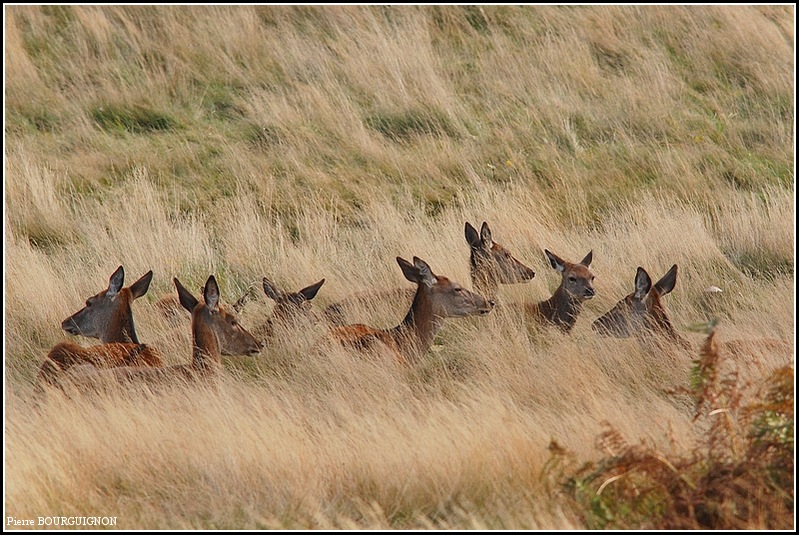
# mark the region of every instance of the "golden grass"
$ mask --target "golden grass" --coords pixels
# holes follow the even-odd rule
[[[157,196],[115,219],[98,205],[81,224],[88,228],[105,218],[106,235],[85,240],[82,257],[94,262],[67,266],[15,240],[8,242],[9,311],[20,311],[7,317],[9,386],[7,507],[21,518],[42,511],[63,514],[111,509],[129,529],[160,526],[190,527],[325,526],[398,527],[485,525],[491,527],[578,527],[554,497],[530,510],[530,504],[546,497],[541,475],[551,437],[584,459],[592,458],[601,420],[610,422],[625,435],[669,447],[669,440],[688,450],[696,439],[684,401],[666,392],[687,383],[691,355],[668,356],[644,351],[631,341],[596,338],[589,323],[631,288],[636,263],[664,272],[672,262],[685,266],[668,303],[679,329],[705,318],[702,289],[718,279],[705,276],[697,268],[719,265],[716,273],[735,273],[714,244],[713,234],[697,211],[652,201],[623,211],[628,215],[589,235],[575,229],[555,229],[547,220],[517,216],[530,201],[496,192],[506,210],[492,213],[479,200],[456,211],[445,211],[433,224],[418,214],[401,215],[390,204],[372,202],[368,227],[343,231],[332,220],[299,211],[297,241],[286,228],[257,216],[248,197],[219,205],[217,237],[200,232],[171,233],[200,223],[190,221],[142,225],[134,238],[127,228],[130,217],[157,219],[164,206]],[[266,274],[294,290],[323,276],[328,279],[314,303],[318,308],[352,292],[407,286],[392,256],[425,257],[436,271],[469,284],[463,221],[491,221],[494,236],[538,272],[531,283],[501,289],[503,302],[544,299],[559,279],[543,258],[542,245],[576,261],[593,248],[598,298],[587,306],[571,336],[526,328],[522,321],[500,310],[485,318],[450,320],[427,358],[412,370],[397,370],[390,360],[373,363],[340,351],[317,352],[309,347],[324,334],[324,326],[305,327],[299,340],[281,339],[255,359],[231,357],[225,362],[234,375],[220,392],[193,391],[141,398],[113,397],[96,402],[52,401],[37,409],[31,406],[29,382],[48,347],[64,337],[55,327],[88,295],[102,289],[114,265],[98,260],[106,249],[123,251],[113,236],[128,235],[137,246],[126,252],[132,258],[148,258],[157,276],[147,297],[134,305],[140,339],[160,346],[170,363],[187,362],[190,356],[188,319],[176,327],[168,324],[151,304],[178,276],[190,289],[200,286],[203,272],[223,273],[222,296],[231,301]],[[740,290],[757,296],[725,303],[731,317],[722,332],[787,338],[793,331],[790,306],[773,307],[791,283],[780,278],[767,284],[736,275]],[[271,308],[263,295],[243,311],[242,320],[250,328],[263,321]],[[758,374],[785,363],[779,356],[763,354],[757,366],[741,361],[741,368]],[[387,327],[400,321],[404,305],[397,304],[370,323]],[[682,240],[663,250],[653,246],[670,233],[681,233]],[[133,260],[124,263],[132,280],[145,268]],[[37,344],[25,333],[26,325],[44,330]],[[207,252],[209,258],[181,253],[187,246]],[[495,506],[507,512],[500,519],[489,513]],[[179,249],[177,265],[166,251]],[[146,184],[136,184],[130,191],[147,191]]]
[[[552,438],[583,462],[600,458],[595,442],[606,420],[632,443],[643,441],[662,452],[691,453],[703,439],[707,422],[694,422],[690,398],[671,392],[688,384],[693,354],[652,352],[631,340],[599,338],[589,324],[632,290],[637,265],[659,279],[675,262],[680,268],[676,289],[665,300],[677,329],[699,347],[702,338],[688,327],[719,316],[718,339],[795,338],[792,9],[785,7],[372,7],[11,7],[6,9],[5,338],[5,508],[18,519],[57,514],[119,516],[118,528],[389,528],[580,529],[589,525],[552,477],[548,447]],[[489,222],[495,239],[536,272],[535,280],[499,289],[501,306],[486,317],[449,320],[427,356],[409,370],[324,345],[324,323],[286,330],[260,356],[225,358],[226,377],[219,390],[181,389],[165,394],[33,399],[32,379],[47,350],[67,336],[58,327],[123,264],[129,284],[151,268],[155,275],[148,294],[133,305],[138,338],[161,349],[169,365],[190,361],[189,318],[174,326],[152,305],[162,294],[174,294],[173,276],[194,292],[213,273],[228,303],[253,286],[257,297],[240,314],[246,328],[256,330],[273,306],[260,289],[264,275],[292,292],[325,277],[315,309],[357,293],[409,287],[394,258],[422,257],[438,273],[470,286],[464,222]],[[545,248],[572,262],[592,251],[597,297],[587,303],[570,336],[524,323],[506,304],[548,298],[561,279],[544,257]],[[759,350],[733,364],[754,383],[792,358]],[[363,321],[379,328],[399,324],[409,303],[394,302],[363,312]],[[712,284],[724,290],[713,297],[702,291]]]

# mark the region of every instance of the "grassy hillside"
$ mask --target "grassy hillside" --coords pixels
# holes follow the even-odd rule
[[[11,6],[5,8],[5,508],[10,517],[118,515],[120,528],[488,528],[523,529],[701,527],[688,512],[650,504],[631,509],[620,489],[611,504],[576,468],[610,455],[599,438],[611,427],[630,444],[642,443],[670,458],[748,459],[741,449],[704,449],[719,434],[717,408],[736,416],[742,441],[761,400],[765,378],[794,359],[762,348],[740,358],[722,357],[723,370],[739,372],[740,400],[727,391],[705,410],[694,403],[705,389],[686,393],[703,338],[688,327],[719,317],[718,339],[795,338],[794,10],[793,6],[693,7],[189,7]],[[273,306],[259,290],[264,275],[291,291],[326,278],[314,304],[319,308],[356,293],[408,286],[394,258],[424,258],[435,272],[470,286],[464,222],[490,223],[495,239],[536,272],[534,281],[500,289],[500,309],[485,317],[449,320],[425,359],[407,369],[317,344],[327,328],[322,323],[284,332],[256,358],[229,357],[221,389],[36,402],[31,384],[49,348],[68,337],[59,324],[102,288],[121,263],[128,285],[151,268],[155,274],[149,293],[133,305],[139,339],[162,349],[170,364],[188,362],[191,354],[189,320],[172,324],[153,305],[160,296],[174,293],[173,276],[195,291],[213,272],[229,302],[254,285],[259,296],[242,311],[242,324],[256,331]],[[696,351],[665,355],[627,340],[599,338],[589,324],[632,290],[637,265],[659,278],[675,262],[680,268],[676,289],[665,300],[676,326]],[[505,305],[548,298],[561,280],[542,253],[545,248],[575,263],[592,249],[597,297],[588,302],[570,335],[526,324]],[[739,513],[737,528],[792,528],[793,492],[765,515]],[[399,323],[409,304],[394,301],[365,312],[356,320],[384,328]],[[688,464],[703,474],[713,473],[712,463]],[[712,284],[724,290],[716,296],[703,293]],[[574,465],[555,463],[563,450]]]

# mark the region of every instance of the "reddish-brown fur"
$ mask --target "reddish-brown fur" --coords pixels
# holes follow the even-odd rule
[[[590,264],[592,260],[592,252],[588,253],[585,258],[576,264],[565,261],[547,250],[544,251],[553,268],[560,272],[562,277],[561,283],[549,299],[536,303],[529,303],[524,306],[525,313],[539,322],[555,326],[565,333],[569,332],[573,327],[585,301],[594,297],[595,293],[593,285],[594,276],[590,269]]]
[[[669,270],[654,286],[649,275],[641,266],[637,268],[633,292],[621,300],[605,314],[593,322],[592,327],[597,333],[621,338],[634,337],[648,344],[653,343],[657,346],[664,345],[694,351],[692,344],[677,332],[669,316],[662,298],[675,288],[678,271],[678,267],[675,263]],[[755,340],[733,340],[721,344],[722,350],[734,354],[755,354],[759,351],[788,354],[794,350],[790,342],[778,339],[757,339]]]
[[[213,274],[206,283],[204,291],[204,303],[200,302],[174,278],[182,307],[191,310],[193,340],[192,363],[159,368],[121,367],[102,370],[82,366],[77,372],[69,377],[71,383],[82,389],[87,388],[96,389],[115,384],[135,384],[160,385],[212,380],[218,376],[222,367],[221,354],[238,354],[253,355],[258,353],[262,346],[250,333],[240,325],[234,312],[227,311],[219,302],[219,289]]]
[[[152,270],[128,287],[121,287],[124,283],[124,269],[120,265],[110,278],[108,288],[87,299],[86,306],[62,322],[62,328],[70,334],[81,335],[98,338],[104,342],[100,345],[84,347],[69,341],[62,342],[53,347],[41,365],[37,377],[39,383],[52,384],[56,376],[73,366],[84,364],[90,364],[99,368],[106,368],[120,366],[162,366],[162,356],[158,350],[150,346],[140,344],[136,335],[131,306],[134,300],[146,294],[153,275]]]
[[[402,323],[392,329],[379,329],[360,324],[335,327],[330,330],[331,337],[343,345],[353,347],[360,350],[367,350],[377,347],[378,342],[393,352],[401,363],[410,364],[425,354],[429,349],[436,335],[443,326],[444,319],[448,317],[459,317],[477,314],[487,314],[494,306],[493,302],[463,288],[459,284],[444,277],[433,274],[428,264],[415,256],[412,264],[397,256],[397,262],[408,280],[417,284],[417,290],[410,308]]]

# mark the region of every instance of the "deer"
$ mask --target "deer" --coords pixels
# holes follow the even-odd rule
[[[332,327],[329,332],[330,336],[344,346],[367,352],[381,345],[393,353],[400,364],[410,365],[419,360],[431,347],[435,337],[442,328],[446,318],[488,314],[493,308],[495,303],[474,292],[469,291],[456,282],[442,276],[435,275],[428,264],[414,255],[413,264],[398,256],[396,260],[406,279],[416,284],[417,289],[409,309],[402,322],[393,328],[381,329],[359,324]]]
[[[290,325],[304,318],[313,319],[310,307],[311,303],[321,287],[325,282],[324,278],[317,282],[301,289],[296,292],[288,292],[281,290],[273,281],[263,276],[262,282],[264,294],[275,302],[271,317],[266,322],[263,327],[257,330],[258,334],[263,334],[264,339],[268,340],[274,336],[276,327]]]
[[[528,282],[534,278],[535,272],[515,258],[509,250],[492,239],[492,234],[487,222],[483,222],[479,233],[467,220],[465,224],[465,238],[470,247],[470,270],[473,290],[493,300],[499,289],[499,284],[512,284]]]
[[[287,325],[302,317],[311,318],[310,301],[314,298],[325,281],[325,278],[296,292],[288,292],[283,290],[267,277],[263,277],[262,284],[264,294],[275,302],[272,314],[262,326],[253,329],[253,334],[257,337],[266,341],[274,336],[275,327]],[[159,298],[155,304],[164,317],[172,324],[176,324],[185,316],[190,318],[190,312],[183,308],[178,297],[169,293]],[[232,306],[238,315],[251,297],[253,287],[251,286]]]
[[[473,290],[491,300],[496,301],[499,285],[523,283],[533,279],[536,273],[514,257],[508,249],[492,239],[492,234],[488,224],[484,220],[479,233],[467,220],[464,231],[466,241],[470,248],[470,271]],[[346,312],[351,305],[363,305],[376,301],[374,294],[354,295],[343,301],[329,305],[324,311],[325,318],[333,325],[344,325]],[[415,290],[409,289],[392,289],[381,293],[380,301],[401,302],[411,300]]]
[[[561,283],[549,299],[536,303],[526,303],[523,307],[526,316],[532,318],[540,324],[555,326],[565,334],[569,333],[574,326],[585,301],[592,299],[595,295],[595,290],[593,286],[594,275],[590,269],[592,258],[592,250],[578,263],[572,263],[564,260],[550,251],[545,249],[544,251],[553,269],[561,273]]]
[[[676,330],[665,307],[663,298],[675,289],[678,272],[678,267],[676,263],[653,286],[651,277],[645,269],[638,266],[634,281],[634,291],[622,299],[607,312],[592,323],[593,330],[602,335],[623,338],[635,337],[643,343],[654,342],[656,346],[672,347],[690,351],[694,350],[693,345]],[[777,339],[760,339],[758,340],[733,340],[721,344],[722,348],[733,354],[743,354],[758,349],[788,354],[792,351],[792,346],[788,341]]]
[[[140,343],[135,330],[131,305],[133,301],[146,294],[153,276],[152,269],[128,287],[124,287],[124,268],[120,265],[110,277],[108,288],[88,298],[84,307],[64,320],[61,325],[62,329],[71,335],[81,335],[100,339],[102,344],[88,347],[84,347],[70,341],[61,342],[52,348],[40,366],[37,378],[38,384],[48,384],[53,382],[55,377],[75,365],[90,364],[100,368],[106,368],[120,366],[162,366],[162,355],[156,348]]]
[[[186,311],[181,304],[179,298],[173,294],[169,293],[163,295],[154,302],[155,306],[161,314],[171,325],[175,326],[179,325],[183,318],[190,319],[190,311]],[[240,298],[232,304],[234,310],[238,315],[250,298],[253,290],[251,285]],[[199,290],[201,294],[204,290],[201,286]]]
[[[215,277],[210,275],[204,287],[202,303],[195,297],[176,278],[172,279],[176,287],[181,305],[187,310],[191,311],[192,345],[192,362],[157,368],[134,367],[130,366],[101,369],[89,366],[80,366],[76,373],[70,374],[68,378],[74,385],[81,389],[96,389],[115,384],[130,386],[138,385],[157,386],[199,383],[203,382],[213,384],[222,372],[222,355],[257,355],[263,347],[261,343],[239,323],[235,311],[228,311],[220,302],[220,291]]]

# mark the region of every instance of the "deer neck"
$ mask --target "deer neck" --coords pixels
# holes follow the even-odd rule
[[[496,297],[499,290],[499,284],[494,277],[492,277],[486,274],[475,272],[473,269],[472,274],[472,286],[475,292],[487,299],[492,300],[496,300]]]
[[[221,364],[221,358],[218,339],[215,333],[206,325],[200,321],[195,321],[198,319],[193,317],[193,351],[192,366],[196,371],[204,373],[218,369]]]
[[[435,314],[429,288],[419,285],[411,306],[402,323],[390,331],[391,335],[400,351],[407,358],[417,358],[425,354],[432,345],[434,339],[443,326],[443,319]]]
[[[257,335],[258,335],[263,339],[272,339],[274,335],[275,328],[274,313],[273,316],[267,319],[262,328],[257,331]],[[253,333],[256,334],[255,330]]]
[[[549,299],[540,303],[538,307],[540,313],[542,317],[560,328],[565,332],[569,332],[576,322],[577,316],[582,308],[582,301],[572,295],[562,287],[561,285]]]
[[[105,343],[119,342],[126,343],[140,343],[136,335],[131,306],[130,297],[120,293],[119,298],[124,300],[111,317],[110,326],[102,340]]]
[[[684,349],[691,350],[692,346],[689,341],[682,337],[678,332],[671,321],[664,307],[658,299],[651,308],[650,313],[646,318],[648,324],[645,330],[656,334],[672,343],[677,345]]]
[[[494,299],[499,289],[499,283],[496,276],[493,272],[488,259],[479,257],[473,250],[470,259],[471,268],[470,271],[473,290],[487,299]]]

